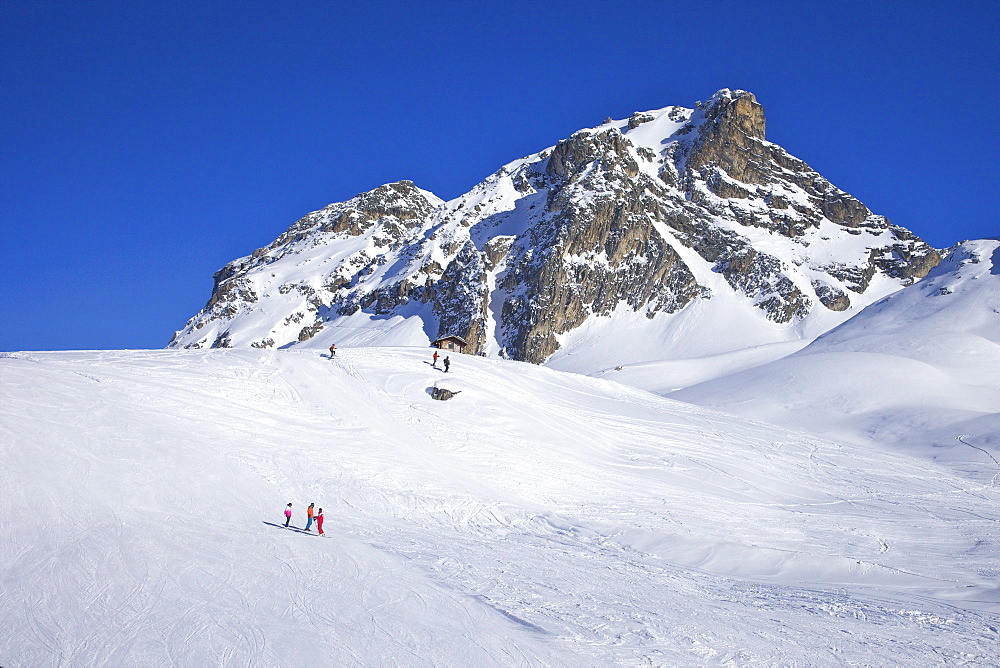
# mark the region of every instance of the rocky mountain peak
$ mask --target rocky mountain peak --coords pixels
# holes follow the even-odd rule
[[[638,316],[631,328],[691,354],[724,353],[727,339],[704,323],[739,322],[748,346],[821,333],[884,295],[923,277],[941,259],[936,251],[905,229],[891,224],[765,137],[764,109],[749,91],[723,89],[693,108],[665,107],[579,131],[549,148],[504,166],[463,195],[446,203],[408,181],[387,184],[304,216],[268,246],[219,270],[211,301],[175,337],[171,346],[277,346],[311,342],[420,344],[444,334],[460,334],[478,351],[539,363],[572,352],[585,331]],[[588,342],[588,350],[616,350],[613,341]],[[643,355],[644,346],[624,341],[631,355]]]
[[[720,89],[707,102],[701,103],[698,107],[704,115],[705,121],[703,128],[711,128],[714,134],[727,135],[737,133],[761,140],[765,140],[765,120],[763,108],[752,93],[741,90]]]
[[[765,144],[765,121],[763,108],[750,92],[722,89],[698,109],[705,117],[699,128],[697,141],[686,163],[689,172],[710,180],[710,167],[716,167],[730,177],[745,184],[761,184],[767,182],[767,163],[771,162],[770,152]]]
[[[630,176],[635,176],[638,172],[638,167],[629,150],[634,146],[615,128],[595,130],[585,130],[576,133],[569,138],[558,143],[554,148],[547,164],[546,170],[549,175],[559,177],[572,177],[586,167],[593,165],[605,170],[618,166],[623,167]]]
[[[368,219],[375,219],[385,216],[394,216],[402,220],[410,220],[420,218],[426,214],[430,203],[426,195],[409,180],[404,180],[393,183],[385,184],[371,191],[357,196],[357,207]]]

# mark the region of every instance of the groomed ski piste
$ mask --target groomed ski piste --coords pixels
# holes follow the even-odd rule
[[[676,401],[610,381],[509,361],[454,355],[450,374],[432,368],[427,348],[342,348],[334,361],[313,350],[194,350],[4,353],[0,359],[2,399],[0,501],[0,666],[244,665],[571,666],[614,665],[996,665],[1000,660],[1000,487],[995,479],[977,480],[900,451],[828,440]],[[326,538],[285,529],[282,510],[294,503],[293,525],[302,528],[308,503],[324,508]],[[448,402],[430,399],[434,385],[461,392]]]

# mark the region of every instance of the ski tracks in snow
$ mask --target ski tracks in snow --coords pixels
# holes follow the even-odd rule
[[[335,364],[291,351],[166,351],[35,355],[36,359],[0,359],[32,368],[4,387],[0,510],[11,521],[1,526],[0,613],[9,626],[0,654],[24,665],[150,664],[195,665],[539,665],[943,663],[995,664],[998,625],[988,555],[995,554],[996,489],[973,489],[908,459],[825,442],[598,381],[486,360],[458,358],[448,378],[464,391],[450,402],[431,401],[424,390],[443,376],[423,372],[422,351],[342,350]],[[310,500],[325,508],[327,539],[272,527],[286,501],[294,501],[297,526]]]

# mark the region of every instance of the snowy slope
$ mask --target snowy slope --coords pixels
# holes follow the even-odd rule
[[[687,665],[996,664],[1000,659],[999,490],[899,454],[802,435],[611,383],[522,363],[459,356],[447,377],[429,366],[424,348],[342,349],[334,362],[308,349],[110,352],[16,353],[0,356],[0,619],[0,660],[4,666],[75,665]],[[325,508],[327,539],[279,527],[286,502],[295,503],[297,526],[309,501]],[[427,390],[436,384],[463,390],[448,402],[432,401]]]
[[[992,477],[1000,471],[1000,240],[981,240],[959,243],[925,279],[878,302],[798,352],[765,365],[684,389],[669,396],[841,440],[892,445],[953,462],[965,469]],[[653,388],[646,378],[633,384]]]

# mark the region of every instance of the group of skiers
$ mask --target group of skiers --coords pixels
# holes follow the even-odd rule
[[[325,536],[323,529],[324,516],[322,507],[314,511],[315,503],[310,503],[306,511],[307,521],[304,531],[311,531],[311,526],[315,520],[317,528],[317,532],[319,536]],[[289,502],[284,511],[286,528],[295,528],[290,526],[293,510],[292,512],[293,503]],[[445,356],[442,361],[445,374],[449,371],[451,362],[449,357]],[[433,355],[432,367],[437,368],[437,363],[439,355],[436,349]],[[332,343],[329,349],[331,359],[335,357],[336,353],[336,345]]]
[[[443,360],[444,372],[447,373],[450,367],[450,358],[446,355]],[[439,355],[436,349],[432,357],[433,361],[432,366],[437,369],[437,362]]]
[[[311,526],[315,520],[317,528],[317,532],[319,536],[325,536],[323,529],[324,516],[322,507],[314,511],[315,503],[310,503],[306,511],[307,521],[304,531],[311,531]],[[290,526],[293,503],[289,502],[284,511],[286,528],[295,528]],[[445,356],[442,361],[445,373],[448,372],[451,364],[449,356]],[[336,345],[332,343],[329,348],[330,358],[333,359],[336,354]],[[439,356],[437,350],[433,354],[433,359],[432,366],[436,369]]]
[[[315,519],[317,530],[319,536],[325,536],[323,529],[323,524],[324,520],[323,509],[319,507],[318,512],[314,511],[315,503],[310,503],[306,512],[307,516],[307,522],[304,530],[309,532]],[[286,518],[285,527],[288,528],[292,517],[292,508],[293,504],[289,502],[284,510],[284,514]]]
[[[449,357],[445,356],[443,359],[443,365],[445,374],[449,371],[451,363]],[[336,355],[336,344],[331,344],[329,348],[329,359],[334,359]],[[435,350],[432,357],[433,361],[432,366],[437,369],[437,363],[439,356],[438,352]],[[482,357],[486,354],[481,353]]]

